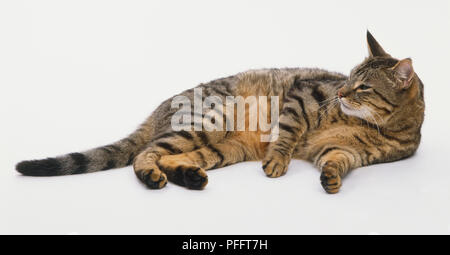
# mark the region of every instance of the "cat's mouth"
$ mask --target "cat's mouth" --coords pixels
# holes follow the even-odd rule
[[[353,111],[358,110],[356,109],[347,102],[346,103],[345,99],[339,99],[340,105],[341,105],[341,109],[349,111]]]
[[[361,110],[358,109],[354,107],[343,99],[339,99],[340,104],[341,108],[341,109],[345,114],[358,117],[360,118],[364,118],[364,115]]]

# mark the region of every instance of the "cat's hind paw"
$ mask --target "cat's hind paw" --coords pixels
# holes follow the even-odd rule
[[[204,189],[208,182],[208,177],[204,169],[194,165],[186,164],[180,162],[180,160],[177,160],[176,155],[172,155],[168,156],[164,156],[158,161],[158,165],[167,175],[170,181],[176,184],[187,187],[187,188],[199,190]]]
[[[157,168],[153,168],[155,169],[143,170],[138,170],[137,169],[136,174],[138,177],[148,188],[153,189],[160,189],[166,186],[167,184],[167,176]]]

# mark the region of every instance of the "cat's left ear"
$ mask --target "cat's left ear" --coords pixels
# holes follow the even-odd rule
[[[370,57],[390,57],[390,55],[384,51],[384,50],[380,45],[375,39],[369,31],[367,29],[367,39],[368,49]]]
[[[411,85],[413,77],[414,77],[414,70],[412,65],[412,61],[409,57],[405,59],[401,60],[393,67],[392,66],[392,70],[394,70],[396,75],[402,83],[401,87],[403,88],[407,88]]]

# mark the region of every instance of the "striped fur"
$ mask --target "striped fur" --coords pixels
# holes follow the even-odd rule
[[[261,142],[260,135],[267,133],[260,130],[252,131],[173,131],[170,122],[172,116],[178,109],[171,109],[171,98],[163,102],[139,129],[128,137],[110,145],[79,153],[72,153],[61,157],[22,162],[17,165],[17,170],[25,175],[41,176],[75,174],[111,169],[132,164],[138,178],[150,188],[156,189],[164,187],[168,181],[193,189],[203,189],[209,180],[205,171],[245,161],[261,160],[264,172],[271,178],[285,175],[291,158],[311,161],[322,171],[320,182],[327,193],[337,193],[342,184],[341,180],[350,170],[367,165],[398,160],[411,156],[416,150],[420,142],[420,131],[424,116],[423,84],[413,71],[410,59],[400,60],[395,59],[385,52],[369,32],[367,36],[370,56],[352,70],[349,76],[317,69],[292,68],[255,70],[201,84],[197,88],[203,88],[202,98],[213,95],[224,99],[228,96],[280,96],[279,138],[272,143]],[[192,100],[199,96],[191,89],[180,94]],[[224,109],[219,114],[236,120],[237,112],[228,112]],[[251,113],[246,111],[245,116],[247,124]],[[193,125],[199,124],[192,117]],[[267,113],[270,120],[270,108]]]

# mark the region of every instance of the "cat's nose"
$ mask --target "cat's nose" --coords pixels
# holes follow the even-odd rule
[[[343,94],[341,90],[340,89],[337,93],[337,96],[340,98],[344,97],[343,96]]]

